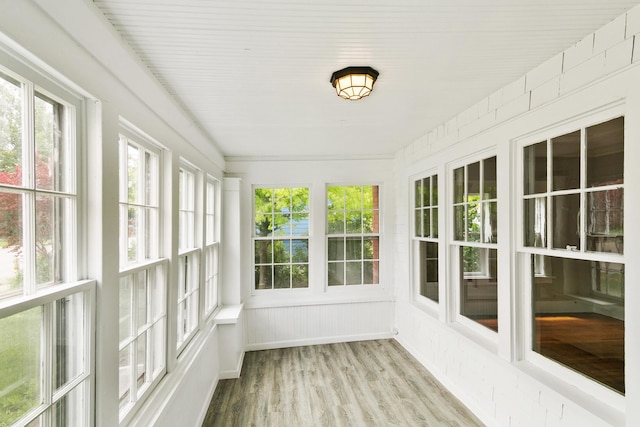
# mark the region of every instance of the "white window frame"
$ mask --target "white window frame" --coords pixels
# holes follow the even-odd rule
[[[523,325],[524,334],[520,335],[516,344],[524,360],[569,384],[622,411],[625,407],[625,396],[593,380],[588,377],[534,351],[532,347],[533,337],[533,326],[531,321],[533,317],[531,256],[548,256],[580,260],[612,262],[626,265],[626,255],[620,254],[590,252],[586,250],[586,240],[582,242],[580,250],[553,248],[552,236],[549,236],[549,245],[552,249],[524,246],[524,223],[520,220],[516,232],[516,256],[518,269],[517,278],[521,285],[519,323]],[[517,182],[515,190],[515,214],[518,219],[524,218],[523,200],[534,195],[526,196],[524,192],[523,174],[524,170],[524,147],[567,134],[577,130],[582,130],[581,139],[581,183],[579,189],[566,191],[580,194],[583,201],[583,194],[589,192],[584,182],[586,161],[584,150],[584,129],[622,116],[626,118],[624,106],[621,102],[589,113],[583,114],[522,136],[513,140],[518,153],[514,160],[515,164],[514,171]],[[581,236],[585,237],[585,215],[581,215]],[[628,155],[627,151],[628,145],[625,131],[625,159]],[[547,221],[549,220],[550,208],[547,204]],[[545,196],[557,193],[554,191],[546,191]],[[551,160],[552,153],[548,158],[547,171]],[[581,213],[586,208],[581,202]],[[596,187],[600,189],[608,189],[608,187]]]
[[[251,250],[252,261],[251,280],[251,295],[286,293],[303,293],[308,292],[312,287],[311,281],[312,277],[311,272],[312,264],[311,260],[312,224],[312,204],[313,190],[311,185],[305,184],[283,184],[281,185],[276,184],[272,185],[253,185],[251,191],[251,202],[252,210],[251,225],[252,229]],[[307,235],[303,235],[261,236],[256,236],[255,223],[256,212],[255,199],[255,193],[256,189],[286,189],[292,189],[305,188],[308,192],[308,209],[306,212],[308,215],[308,231]],[[292,261],[288,263],[275,263],[272,259],[272,263],[262,265],[269,265],[273,267],[277,265],[287,265],[306,264],[309,272],[307,286],[297,288],[291,286],[287,288],[275,288],[273,282],[274,278],[272,275],[272,287],[267,289],[257,289],[254,276],[256,264],[255,261],[255,250],[256,242],[261,240],[274,242],[280,240],[306,240],[308,249],[308,258],[306,263],[296,263]]]
[[[383,256],[382,252],[383,244],[382,231],[383,217],[382,203],[383,191],[382,184],[377,182],[356,182],[354,183],[326,183],[324,191],[324,209],[325,221],[326,261],[324,265],[326,289],[330,292],[350,292],[356,290],[365,292],[382,287],[382,262]],[[330,233],[328,229],[328,187],[366,187],[368,186],[377,187],[378,193],[378,206],[377,210],[378,222],[378,232],[363,233],[362,229],[359,233],[348,233],[345,229],[343,233]],[[347,259],[334,261],[329,260],[329,239],[342,238],[345,242],[345,254],[346,252],[346,240],[351,237],[364,239],[369,237],[378,238],[378,259],[372,258],[370,261],[378,263],[378,283],[364,283],[364,263],[369,261],[362,255],[359,261],[362,266],[361,279],[361,283],[348,285],[346,283],[346,266],[349,262]],[[341,263],[345,266],[343,278],[345,282],[341,285],[330,285],[328,279],[329,263]],[[360,213],[365,210],[361,206]],[[358,262],[358,260],[353,260],[353,262]]]
[[[123,284],[127,282],[131,283],[130,328],[130,336],[119,342],[119,353],[129,347],[129,370],[128,375],[119,374],[119,382],[127,381],[127,403],[122,403],[123,396],[119,394],[120,407],[119,418],[121,423],[127,422],[152,393],[167,372],[167,306],[168,258],[163,257],[162,225],[164,218],[162,213],[163,199],[163,182],[164,158],[162,146],[154,139],[121,118],[120,144],[119,151],[120,253],[119,292],[123,292]],[[151,171],[146,170],[145,153],[155,157],[155,177],[152,177],[149,190],[154,193],[148,201],[138,199],[132,202],[128,200],[128,150],[133,145],[138,151],[137,180],[139,193],[146,193],[146,178]],[[130,206],[155,211],[155,224],[146,224],[145,215],[141,215],[136,247],[136,259],[132,263],[128,259],[128,246],[127,235],[122,235],[123,231],[128,232],[127,212]],[[144,371],[141,385],[137,373],[137,368],[142,365],[138,359],[140,353],[137,349],[144,338]],[[144,303],[146,319],[139,319],[139,298],[145,297]],[[149,232],[149,248],[146,247],[145,230]],[[140,285],[144,290],[144,296],[137,292]]]
[[[0,184],[1,189],[22,195],[23,226],[22,253],[24,262],[22,291],[0,298],[0,320],[40,307],[41,316],[39,370],[40,394],[41,403],[22,416],[15,425],[25,425],[33,422],[52,423],[52,407],[74,391],[80,391],[81,407],[70,406],[68,415],[81,424],[91,425],[94,409],[94,393],[95,375],[93,371],[95,356],[94,351],[95,321],[95,281],[78,279],[83,275],[86,259],[83,236],[85,231],[80,210],[85,189],[81,184],[82,146],[77,140],[83,133],[84,114],[83,98],[72,90],[58,84],[56,79],[42,73],[28,61],[0,46],[0,72],[19,84],[22,95],[22,160],[23,181],[19,186]],[[64,160],[61,173],[65,181],[64,189],[37,189],[35,171],[36,140],[33,130],[35,122],[34,99],[37,93],[64,107],[64,128],[60,130],[65,133]],[[35,245],[36,198],[40,195],[64,198],[65,211],[61,217],[62,225],[59,233],[65,236],[59,281],[37,285]],[[72,309],[71,316],[80,329],[71,331],[73,343],[79,347],[78,353],[70,356],[66,363],[73,363],[78,370],[73,378],[55,391],[53,377],[57,362],[57,353],[53,349],[59,337],[55,333],[61,319],[56,319],[56,304],[66,304],[77,295],[81,295],[82,303]]]
[[[220,262],[221,208],[221,185],[220,181],[208,175],[206,182],[205,208],[205,233],[204,262],[205,266],[203,308],[203,315],[206,319],[214,312],[219,305],[220,299]]]
[[[444,233],[442,231],[445,227],[440,223],[439,218],[442,208],[443,193],[440,192],[440,186],[443,178],[435,168],[410,177],[410,190],[412,214],[411,219],[410,240],[412,244],[411,258],[413,265],[412,273],[413,277],[412,281],[414,290],[413,295],[413,300],[425,305],[433,309],[437,309],[440,304],[444,302],[444,294],[441,290],[443,281],[441,275],[444,265],[441,251],[442,247],[441,237]],[[439,301],[435,301],[421,294],[420,288],[421,284],[421,271],[423,260],[421,256],[420,245],[423,243],[436,243],[438,246],[438,286],[439,290],[438,295]],[[416,236],[417,222],[417,213],[426,208],[430,210],[430,229],[429,236]],[[422,186],[425,179],[428,179],[430,184],[430,200],[428,206],[416,206],[416,200],[418,196],[416,193],[416,184],[419,180]],[[434,175],[437,179],[438,203],[433,204],[433,179]],[[437,235],[433,236],[433,228],[434,216],[438,223],[438,230]],[[437,214],[434,215],[434,209],[437,209]],[[419,227],[423,230],[423,223]]]
[[[179,167],[178,216],[179,229],[178,244],[179,248],[178,257],[178,287],[176,317],[177,326],[176,335],[176,349],[179,356],[199,330],[200,320],[201,263],[202,251],[202,225],[203,219],[201,214],[202,194],[201,171],[186,160],[181,158]],[[183,177],[187,177],[188,181],[183,181]],[[186,217],[187,223],[182,223]]]
[[[463,166],[465,170],[465,176],[463,193],[466,197],[467,191],[466,185],[468,177],[467,166],[480,161],[480,193],[482,194],[484,183],[484,161],[496,156],[496,170],[500,163],[497,153],[497,149],[494,147],[448,163],[445,169],[447,186],[449,190],[446,195],[447,207],[447,237],[448,265],[450,282],[448,304],[450,308],[449,318],[468,329],[494,345],[498,343],[498,332],[488,328],[467,317],[461,313],[461,297],[462,275],[460,269],[462,265],[462,259],[460,253],[461,247],[469,247],[480,248],[486,256],[482,260],[483,270],[473,274],[467,274],[466,277],[476,279],[488,278],[488,257],[490,248],[499,251],[497,242],[485,243],[477,241],[456,240],[455,235],[455,205],[463,206],[469,203],[465,201],[456,203],[454,198],[455,186],[454,171]],[[486,202],[497,202],[497,199],[481,199],[477,203]],[[496,307],[499,303],[499,294],[496,300]],[[498,283],[498,293],[501,285]],[[482,219],[480,225],[482,231]],[[467,234],[465,229],[465,239]]]

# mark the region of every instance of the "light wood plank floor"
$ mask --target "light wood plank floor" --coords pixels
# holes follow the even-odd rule
[[[207,412],[203,426],[280,426],[482,426],[481,422],[454,397],[418,362],[394,340],[378,340],[259,351],[246,353],[241,378],[220,381]]]

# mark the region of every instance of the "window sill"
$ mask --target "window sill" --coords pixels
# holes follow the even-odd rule
[[[253,296],[246,300],[244,306],[245,310],[268,308],[273,308],[299,306],[311,306],[339,304],[369,303],[382,302],[395,302],[394,296],[384,294],[368,295],[361,294],[357,295],[352,294],[339,296],[335,295],[320,295],[316,294],[296,295],[283,301],[282,295],[264,295]]]
[[[227,324],[237,324],[243,309],[243,304],[238,304],[240,305],[223,306],[214,317],[214,322],[216,325]]]

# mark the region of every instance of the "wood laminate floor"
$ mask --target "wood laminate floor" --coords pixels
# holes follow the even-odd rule
[[[377,340],[248,352],[245,356],[241,377],[233,380],[220,380],[203,423],[203,427],[226,426],[417,426],[483,426],[481,422],[454,397],[418,362],[394,340]]]

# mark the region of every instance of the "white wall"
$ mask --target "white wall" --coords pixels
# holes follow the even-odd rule
[[[396,259],[394,280],[397,290],[395,320],[399,333],[397,340],[409,350],[488,425],[507,426],[561,426],[640,425],[640,317],[637,308],[639,292],[634,280],[640,273],[640,226],[634,221],[640,199],[640,174],[636,163],[640,133],[640,68],[635,61],[640,60],[640,8],[635,8],[561,54],[551,59],[512,84],[498,91],[408,146],[396,154]],[[625,209],[628,220],[625,225],[626,311],[625,322],[626,398],[585,382],[575,381],[571,374],[534,363],[525,358],[523,331],[526,323],[522,273],[515,253],[519,223],[517,212],[516,186],[519,181],[515,166],[519,151],[514,140],[553,126],[571,125],[585,116],[604,117],[614,109],[625,115]],[[435,170],[444,179],[451,171],[450,164],[485,149],[492,150],[498,155],[499,280],[498,309],[500,333],[488,338],[456,322],[455,314],[442,295],[440,306],[417,301],[413,287],[409,260],[411,256],[410,197],[414,177],[422,173]],[[443,221],[451,211],[445,205],[440,227],[446,266],[449,261],[450,220]],[[444,294],[450,298],[453,290],[453,267],[447,267],[441,278],[445,277]],[[441,200],[450,200],[441,193]]]
[[[391,337],[393,313],[393,240],[388,237],[393,229],[394,191],[391,171],[393,163],[392,159],[312,160],[264,159],[257,160],[227,159],[227,173],[241,179],[241,221],[243,233],[240,237],[242,251],[240,261],[242,298],[246,315],[245,324],[247,350]],[[309,252],[310,266],[309,289],[277,290],[257,292],[253,290],[252,229],[252,201],[254,185],[293,186],[308,186],[310,190],[310,241]],[[381,240],[380,286],[350,286],[345,289],[326,286],[326,245],[325,230],[326,184],[349,185],[380,185]]]

